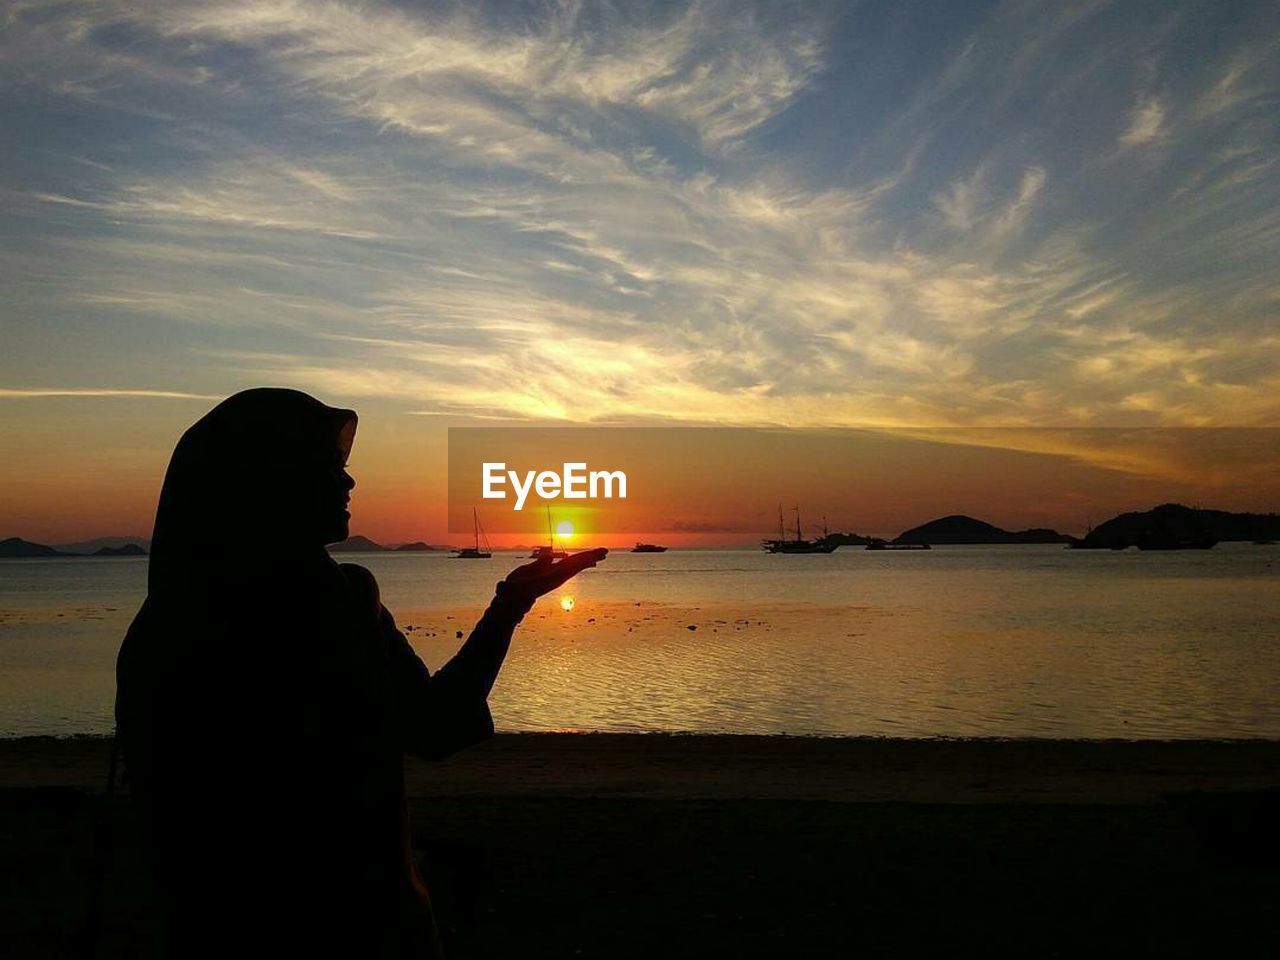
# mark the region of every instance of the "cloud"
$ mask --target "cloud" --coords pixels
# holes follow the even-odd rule
[[[933,195],[934,204],[942,214],[944,219],[953,229],[963,232],[968,232],[974,228],[978,215],[979,193],[983,170],[979,169],[968,178],[952,181],[947,192]]]
[[[1001,235],[1007,234],[1017,229],[1029,216],[1046,182],[1047,176],[1044,167],[1036,166],[1025,170],[1016,194],[1006,204],[995,219],[993,225],[994,232]]]
[[[556,133],[568,127],[568,109],[588,133],[613,108],[638,110],[687,127],[704,147],[715,150],[733,142],[780,112],[822,66],[820,24],[774,17],[764,23],[756,12],[726,4],[697,2],[666,16],[654,10],[632,18],[605,12],[591,18],[576,3],[550,6],[545,22],[533,28],[493,29],[465,16],[408,13],[381,6],[356,8],[345,4],[269,2],[178,5],[147,12],[141,22],[167,36],[231,42],[269,54],[271,66],[297,86],[328,97],[337,109],[502,162],[578,177],[606,174],[612,159]]]
[[[1031,214],[1047,179],[1046,169],[1038,165],[1024,169],[1016,186],[1000,195],[986,183],[986,170],[981,166],[968,177],[954,180],[945,192],[936,193],[931,200],[948,226],[961,233],[973,235],[971,239],[989,243],[1006,240],[1008,235],[1018,229]]]
[[[46,388],[8,388],[0,387],[0,399],[34,399],[75,397],[108,398],[194,399],[199,400],[219,400],[223,398],[216,395],[144,389]]]
[[[1162,141],[1168,135],[1165,128],[1166,110],[1160,99],[1152,97],[1140,99],[1134,107],[1131,114],[1128,127],[1118,140],[1122,147],[1132,147],[1143,146]]]
[[[133,334],[133,354],[198,365],[213,382],[282,381],[340,396],[387,399],[415,412],[606,422],[631,419],[791,425],[1269,421],[1280,417],[1268,336],[1277,296],[1267,265],[1280,250],[1274,129],[1255,120],[1215,133],[1223,117],[1244,117],[1276,90],[1228,30],[1229,49],[1181,67],[1150,51],[1141,87],[1163,92],[1131,102],[1131,49],[1142,37],[1108,19],[1107,5],[1077,5],[1061,16],[1012,5],[973,19],[926,56],[898,37],[922,38],[910,12],[874,35],[856,8],[818,13],[770,4],[690,4],[452,10],[270,1],[14,8],[9,19],[10,105],[54,105],[49,124],[80,132],[73,155],[35,118],[26,123],[50,162],[2,185],[16,228],[0,281],[54,337],[24,356],[74,352],[79,324]],[[1167,140],[1176,126],[1181,150],[1157,171],[1117,159],[1117,117],[1123,116],[1122,152]]]
[[[218,164],[195,184],[178,177],[131,182],[109,199],[96,200],[39,192],[32,195],[39,202],[98,210],[107,215],[143,221],[207,222],[258,229],[283,230],[366,240],[382,237],[385,226],[370,210],[356,203],[354,191],[322,171],[295,166],[277,157],[258,155]]]

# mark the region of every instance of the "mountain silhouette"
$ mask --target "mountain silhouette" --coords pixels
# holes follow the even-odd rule
[[[79,543],[60,545],[56,547],[29,541],[15,536],[0,541],[0,558],[27,558],[83,556],[124,557],[147,556],[147,550],[142,544],[148,542],[143,538],[102,538],[97,541],[87,541]]]
[[[389,547],[379,544],[363,536],[355,535],[343,541],[333,544],[328,547],[329,552],[381,552],[390,551]]]
[[[141,557],[147,555],[147,551],[141,546],[135,543],[127,543],[118,547],[108,546],[101,547],[92,554],[92,556],[101,557]]]
[[[1073,538],[1049,529],[1038,528],[1014,532],[1005,530],[984,521],[962,515],[953,515],[933,520],[903,532],[892,543],[897,544],[1008,544],[1046,543],[1068,543]]]
[[[20,558],[64,556],[68,555],[50,546],[24,540],[18,537],[10,537],[0,542],[0,558]]]
[[[145,551],[150,551],[150,542],[148,537],[138,536],[106,536],[81,541],[53,544],[54,548],[62,553],[77,555],[94,555],[104,547],[118,548],[133,544],[139,546]]]
[[[1225,511],[1191,508],[1179,503],[1166,503],[1147,511],[1123,513],[1095,527],[1078,545],[1088,548],[1122,548],[1148,542],[1178,542],[1198,540],[1239,541],[1280,539],[1280,514],[1233,513]]]

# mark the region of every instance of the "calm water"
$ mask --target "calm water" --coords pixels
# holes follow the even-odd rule
[[[544,600],[521,628],[491,703],[500,729],[680,730],[828,735],[1130,737],[1280,737],[1280,548],[1224,543],[1208,553],[1071,552],[1056,546],[938,548],[929,552],[871,552],[846,547],[829,556],[774,557],[755,551],[696,551],[649,555],[615,554],[572,586],[577,605],[571,614]],[[0,736],[110,732],[114,653],[145,591],[145,559],[0,560]],[[387,604],[433,669],[456,649],[455,629],[466,629],[516,555],[469,562],[431,554],[371,554],[352,557],[376,572]]]

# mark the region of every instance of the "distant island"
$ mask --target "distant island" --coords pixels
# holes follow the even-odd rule
[[[1012,532],[967,515],[954,515],[938,518],[909,529],[890,541],[854,533],[830,533],[825,540],[837,546],[866,546],[873,543],[904,547],[926,545],[1066,544],[1078,549],[1123,549],[1134,545],[1150,549],[1172,549],[1231,541],[1280,542],[1280,514],[1235,513],[1226,511],[1195,508],[1176,503],[1166,503],[1146,511],[1126,512],[1101,523],[1080,539],[1045,527]],[[141,537],[106,537],[52,546],[11,536],[0,541],[0,559],[75,557],[136,558],[148,555],[149,540]],[[390,547],[358,534],[327,548],[334,553],[387,552],[420,553],[453,551],[454,547],[417,540]],[[532,548],[519,544],[503,550],[525,553]]]
[[[1048,529],[1038,528],[1019,531],[1008,531],[968,516],[954,515],[933,520],[904,532],[891,542],[896,545],[920,544],[947,545],[978,544],[1029,544],[1062,543],[1084,549],[1122,549],[1132,546],[1169,548],[1192,544],[1209,545],[1222,541],[1270,541],[1280,539],[1280,515],[1241,513],[1193,508],[1174,503],[1167,503],[1147,511],[1123,513],[1095,527],[1082,539]]]
[[[332,552],[346,553],[363,552],[432,552],[447,551],[455,549],[449,546],[428,544],[422,541],[413,541],[394,547],[387,546],[360,535],[354,535],[343,541],[329,545],[328,550]]]
[[[138,557],[147,555],[147,551],[139,545],[135,543],[130,543],[117,547],[105,546],[100,548],[90,555],[104,557]]]
[[[111,537],[55,546],[29,541],[19,537],[10,537],[0,541],[0,559],[74,557],[93,557],[116,558],[143,557],[148,555],[146,538],[131,538]],[[391,548],[365,537],[356,535],[327,548],[332,552],[430,552],[449,551],[451,547],[415,541]]]
[[[364,536],[354,535],[343,541],[329,545],[327,549],[331,552],[380,552],[389,551],[390,548],[375,542]]]
[[[1073,543],[1076,547],[1086,549],[1123,549],[1131,546],[1206,543],[1222,541],[1268,541],[1280,539],[1280,514],[1232,513],[1218,510],[1198,509],[1175,503],[1166,503],[1148,511],[1121,514],[1095,527],[1083,538]]]
[[[1019,531],[1008,531],[986,522],[962,515],[952,515],[933,520],[904,532],[891,542],[895,545],[907,545],[928,544],[934,545],[1070,543],[1074,538],[1049,529],[1038,528]]]
[[[0,542],[0,558],[29,558],[62,556],[66,555],[50,546],[27,541],[17,537],[10,537]]]
[[[138,557],[147,555],[147,550],[138,542],[122,542],[119,546],[107,545],[94,548],[92,542],[84,545],[93,548],[76,551],[51,546],[25,540],[18,537],[11,537],[0,541],[0,558],[29,558],[89,556],[104,557]]]
[[[104,548],[119,548],[127,546],[139,546],[145,553],[150,551],[150,541],[148,537],[134,536],[106,536],[81,541],[52,544],[59,553],[75,555],[94,555]]]
[[[0,541],[0,558],[105,557],[141,557],[149,555],[145,538],[128,538],[112,537],[55,546],[29,541],[19,537],[11,537]],[[332,552],[428,552],[449,551],[451,547],[415,541],[392,547],[380,544],[366,537],[357,535],[327,548]]]

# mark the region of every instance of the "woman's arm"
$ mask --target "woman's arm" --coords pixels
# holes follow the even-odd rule
[[[600,548],[569,556],[558,563],[544,557],[517,568],[496,585],[495,596],[461,649],[435,676],[435,683],[443,687],[460,702],[487,698],[507,653],[515,627],[539,597],[557,588],[579,572],[594,566],[607,554],[607,550]]]
[[[504,659],[519,617],[487,609],[458,653],[433,675],[395,624],[393,616],[384,607],[380,609],[380,628],[386,644],[389,672],[393,688],[393,721],[405,752],[427,759],[441,759],[493,735],[493,723],[486,699]]]
[[[434,675],[433,682],[459,702],[486,700],[491,690],[507,654],[516,627],[535,602],[535,598],[520,595],[508,589],[504,581],[499,583],[493,599],[458,652]]]
[[[381,628],[387,640],[396,699],[397,723],[407,752],[427,758],[441,758],[493,735],[493,723],[486,701],[507,654],[515,628],[540,596],[557,588],[581,570],[594,566],[608,551],[602,549],[582,552],[557,563],[542,559],[518,568],[498,584],[492,601],[454,657],[432,675],[395,624],[392,614],[378,603]]]
[[[417,655],[387,609],[381,608],[381,627],[387,642],[394,688],[396,723],[405,751],[426,759],[441,759],[493,735],[493,722],[486,700],[507,654],[515,628],[527,609],[499,603],[496,597],[453,658],[433,675]]]

